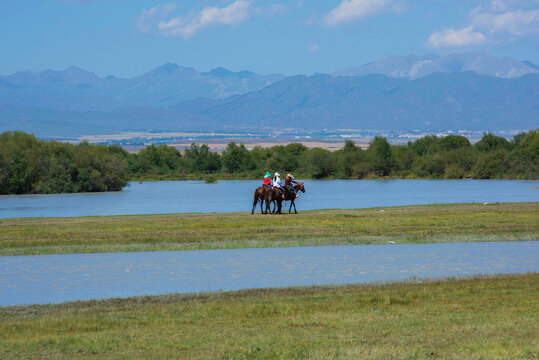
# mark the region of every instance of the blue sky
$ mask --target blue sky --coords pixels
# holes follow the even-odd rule
[[[288,75],[301,73],[328,72],[364,64],[390,54],[402,55],[431,53],[444,54],[459,52],[483,52],[539,63],[539,0],[488,0],[484,1],[454,0],[314,0],[275,1],[271,0],[189,0],[167,1],[133,0],[1,0],[0,7],[0,74],[8,74],[22,70],[64,69],[74,64],[101,76],[112,75],[127,77],[141,74],[165,63],[170,62],[204,71],[221,65],[234,71],[249,70],[261,73],[282,73]]]

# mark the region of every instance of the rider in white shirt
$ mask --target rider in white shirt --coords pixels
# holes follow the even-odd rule
[[[272,185],[274,188],[276,187],[280,189],[281,187],[281,183],[280,174],[277,172],[276,172],[273,179],[272,180]]]

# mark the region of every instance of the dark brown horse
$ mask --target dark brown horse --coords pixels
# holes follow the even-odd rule
[[[281,210],[282,208],[282,202],[286,200],[291,201],[289,212],[290,214],[292,206],[294,206],[295,213],[297,214],[295,203],[296,195],[291,191],[285,189],[284,194],[284,200],[283,197],[283,193],[279,189],[275,189],[268,190],[265,195],[266,208],[265,215],[270,211],[270,206],[271,202],[276,202],[276,206],[272,213],[282,214]],[[296,193],[300,191],[305,192],[304,183],[298,182],[294,187]]]
[[[297,214],[295,203],[296,196],[293,192],[288,190],[289,191],[285,191],[285,200],[291,201],[289,212],[290,214],[292,206],[294,206],[295,213]],[[304,194],[305,192],[304,183],[300,182],[297,182],[294,186],[294,188],[297,194],[301,190]]]
[[[265,194],[266,209],[264,213],[265,214],[267,214],[270,209],[270,205],[272,202],[276,202],[276,206],[274,206],[274,211],[269,213],[276,213],[281,214],[281,208],[283,199],[282,197],[283,193],[278,189],[277,188],[273,188],[268,190]]]
[[[262,186],[255,189],[254,196],[252,211],[252,215],[253,214],[258,201],[260,201],[260,205],[261,213],[264,214],[263,209],[263,204],[265,197],[265,195],[268,190],[267,186]]]

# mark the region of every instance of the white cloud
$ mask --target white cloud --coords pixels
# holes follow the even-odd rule
[[[156,23],[158,23],[161,19],[177,9],[178,5],[175,3],[168,3],[153,7],[149,9],[144,9],[138,18],[137,24],[139,29],[142,33],[147,33],[151,32],[154,28]]]
[[[403,6],[401,2],[396,0],[342,0],[339,5],[325,16],[324,23],[328,26],[335,26],[350,22],[376,14],[385,10],[399,12],[402,10]]]
[[[476,9],[471,13],[471,23],[476,27],[492,34],[498,33],[516,36],[539,33],[539,9],[529,10],[519,10],[507,11],[498,13],[486,12]]]
[[[466,26],[457,31],[453,28],[438,31],[434,31],[426,42],[427,46],[436,48],[465,46],[482,44],[487,42],[492,43],[501,43],[514,40],[522,36],[539,34],[539,0],[492,0],[484,2],[469,12]]]
[[[474,45],[479,45],[485,43],[487,40],[486,36],[479,32],[474,31],[472,25],[458,30],[453,29],[455,28],[444,29],[440,31],[436,31],[431,34],[426,43],[427,46],[433,48],[441,48],[462,47]]]
[[[187,40],[192,37],[200,31],[206,28],[221,26],[232,26],[237,25],[249,19],[253,13],[250,1],[242,0],[236,0],[227,6],[222,8],[211,6],[203,8],[199,13],[191,14],[187,16],[178,16],[167,21],[163,20],[157,24],[157,31],[168,36],[180,36]]]

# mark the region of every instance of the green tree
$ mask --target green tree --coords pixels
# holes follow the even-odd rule
[[[270,149],[266,149],[261,147],[262,146],[255,146],[250,152],[251,157],[251,161],[254,163],[255,167],[256,170],[260,172],[264,172],[268,170],[267,163],[269,158],[270,159],[271,158],[271,154]]]
[[[315,148],[310,150],[307,154],[308,163],[308,167],[311,173],[314,178],[319,178],[328,177],[332,175],[336,168],[335,163],[333,156],[331,152],[327,150],[318,148]]]
[[[482,152],[486,152],[503,149],[509,151],[512,147],[510,142],[506,138],[496,136],[491,133],[487,133],[483,135],[480,141],[477,142],[474,146],[475,149]]]
[[[434,154],[432,155],[427,155],[415,158],[414,162],[412,167],[415,174],[420,177],[431,177],[438,178],[442,176],[445,172],[445,168],[446,168],[444,159],[438,154]]]
[[[256,163],[252,159],[248,151],[243,144],[238,146],[235,142],[230,142],[227,146],[222,155],[222,162],[226,170],[230,173],[234,173],[247,170],[252,170],[256,168]]]
[[[271,157],[268,159],[267,166],[270,169],[281,169],[288,172],[292,172],[296,170],[300,164],[300,159],[302,159],[304,154],[308,152],[307,148],[300,144],[290,144],[286,146],[277,145],[279,146],[274,146],[270,149]]]
[[[472,168],[477,160],[477,152],[473,151],[470,147],[461,147],[454,150],[449,151],[439,154],[445,162],[446,167],[445,172],[445,177],[448,178],[455,179],[462,178],[470,174]]]
[[[39,141],[34,136],[19,132],[7,132],[0,135],[0,194],[76,192],[83,191],[103,191],[120,190],[127,182],[127,153],[121,148],[114,146],[94,146],[84,142],[76,146],[71,144],[54,141]]]
[[[85,169],[84,174],[89,176],[81,178],[81,181],[85,182],[85,186],[89,186],[88,191],[118,191],[127,184],[128,174],[128,166],[127,161],[123,153],[119,153],[116,148],[102,145],[96,145],[80,144],[77,150],[78,155],[74,160],[79,169]]]
[[[535,180],[539,179],[539,130],[532,130],[527,133],[520,134],[516,134],[512,142],[514,146],[513,150],[508,154],[507,159],[508,170],[506,173],[508,177],[519,179],[530,179]]]
[[[378,175],[382,176],[386,176],[390,174],[395,165],[395,163],[391,149],[391,147],[389,143],[385,137],[377,136],[372,140],[367,151],[371,154],[371,164],[372,168]]]
[[[181,157],[181,152],[176,149],[175,147],[164,145],[155,146],[152,144],[140,151],[137,158],[138,163],[133,166],[138,169],[144,169],[146,172],[152,169],[157,173],[164,174],[172,172],[176,170],[180,167]]]
[[[44,160],[41,145],[34,136],[19,131],[9,132],[0,133],[0,194],[16,194],[31,193],[33,188],[33,184],[38,181],[42,170],[45,168],[46,164]]]
[[[221,169],[221,156],[217,153],[211,153],[209,147],[205,144],[200,146],[194,143],[192,143],[190,148],[186,149],[185,152],[186,157],[191,160],[191,164],[192,170],[196,173],[213,173]]]
[[[433,135],[428,135],[418,139],[413,142],[408,142],[408,146],[418,155],[421,156],[434,153],[439,152],[440,148],[440,139]]]
[[[439,142],[440,148],[445,151],[449,151],[454,150],[461,148],[467,148],[471,147],[471,145],[469,141],[466,137],[455,135],[450,135],[443,137]]]
[[[68,193],[80,191],[77,180],[79,170],[77,166],[74,162],[74,156],[76,149],[74,145],[52,141],[41,143],[41,149],[43,156],[43,160],[46,165],[44,168],[38,181],[33,184],[32,192],[39,193]]]
[[[338,167],[337,165],[338,176],[346,178],[355,177],[361,178],[367,174],[363,171],[367,162],[366,163],[366,158],[363,150],[355,145],[355,143],[351,140],[346,140],[343,149],[334,153],[337,158]],[[364,165],[363,167],[361,166],[362,162]]]
[[[395,169],[405,173],[409,171],[412,167],[414,160],[417,156],[416,152],[415,152],[408,146],[402,145],[394,146],[392,149],[393,156],[395,161]]]
[[[447,165],[445,169],[444,176],[447,179],[462,179],[466,174],[464,170],[457,164],[449,164],[451,165]]]
[[[473,169],[473,174],[474,178],[487,179],[502,178],[504,173],[507,171],[508,167],[507,156],[507,152],[501,149],[499,150],[481,154],[480,155]]]
[[[342,151],[346,154],[352,153],[356,153],[362,150],[360,149],[362,148],[357,147],[353,140],[347,139],[344,144]]]

